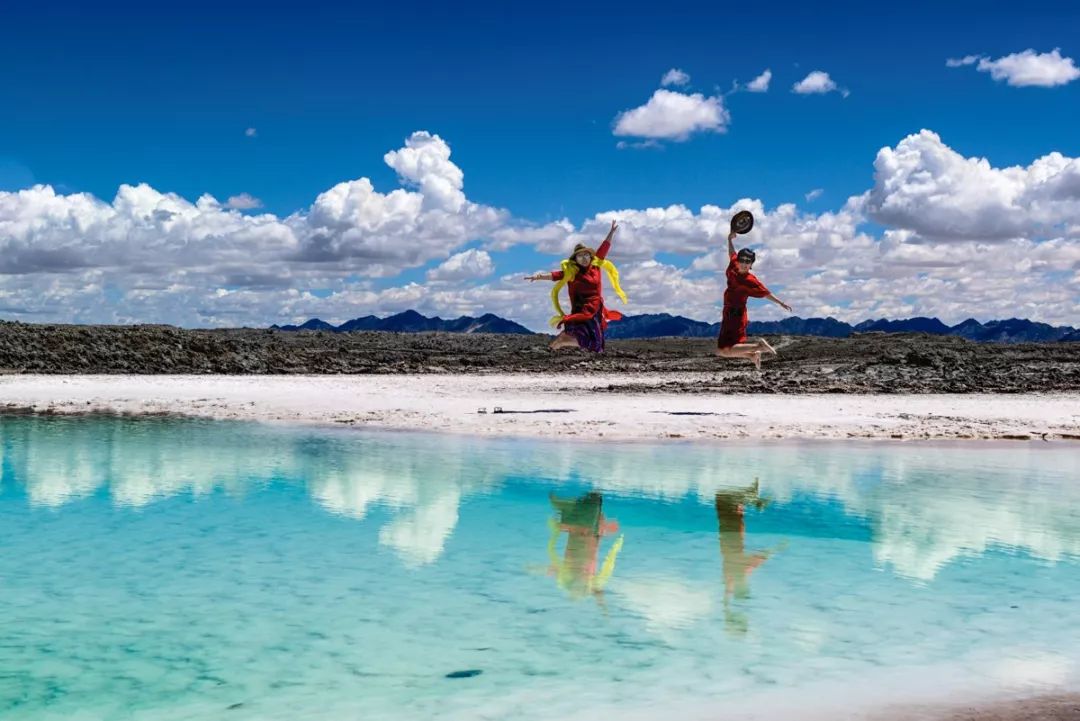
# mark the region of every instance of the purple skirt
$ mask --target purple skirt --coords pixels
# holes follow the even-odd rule
[[[599,353],[604,351],[604,331],[601,323],[603,316],[603,307],[589,321],[566,323],[563,330],[576,338],[580,348],[585,350]]]

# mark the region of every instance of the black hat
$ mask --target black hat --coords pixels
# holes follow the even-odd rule
[[[743,248],[738,251],[737,256],[737,261],[744,261],[752,264],[756,261],[756,256],[755,252],[748,248]]]
[[[738,234],[746,234],[753,228],[754,220],[752,213],[746,209],[738,212],[731,218],[730,225],[731,230]]]

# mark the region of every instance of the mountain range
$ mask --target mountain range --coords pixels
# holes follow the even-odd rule
[[[810,318],[791,317],[778,321],[751,321],[748,326],[749,335],[805,335],[844,338],[854,333],[882,332],[887,333],[922,333],[963,337],[973,341],[1014,343],[1027,342],[1080,341],[1080,330],[1067,326],[1055,326],[1023,319],[994,320],[982,323],[974,319],[968,319],[954,326],[947,325],[936,318],[917,317],[903,320],[871,319],[853,325],[831,318]],[[630,316],[609,327],[608,338],[643,338],[673,335],[696,337],[711,337],[719,333],[719,323],[710,324],[667,314]]]
[[[311,330],[337,332],[367,331],[416,332],[434,331],[458,333],[493,333],[530,334],[534,332],[521,325],[489,313],[476,318],[465,316],[451,320],[444,320],[438,317],[428,318],[413,310],[409,310],[382,319],[372,315],[350,320],[336,326],[316,318],[311,319],[301,325],[270,326],[271,328],[286,331],[296,331]]]
[[[1064,326],[1055,326],[1023,319],[994,320],[983,323],[970,318],[952,327],[935,318],[920,317],[902,320],[872,319],[853,325],[831,318],[810,318],[790,317],[777,321],[752,321],[747,330],[752,335],[805,335],[844,338],[854,333],[882,332],[887,333],[922,333],[957,336],[980,342],[1002,342],[1006,343],[1063,341],[1080,342],[1080,329]],[[286,331],[313,331],[342,332],[359,331],[485,333],[532,334],[528,328],[490,313],[475,318],[466,316],[450,320],[425,317],[413,309],[384,318],[371,315],[351,320],[336,326],[316,318],[299,325],[270,326],[275,329]],[[612,339],[667,337],[713,337],[719,332],[719,323],[708,323],[670,314],[646,314],[626,317],[608,326],[608,337]]]

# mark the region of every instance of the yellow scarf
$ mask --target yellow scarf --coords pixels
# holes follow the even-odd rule
[[[552,327],[557,326],[562,320],[565,315],[560,303],[559,295],[562,288],[576,277],[580,267],[573,259],[564,259],[561,263],[563,277],[554,286],[551,293],[552,302],[557,314],[551,318],[549,322]],[[619,283],[619,274],[615,265],[607,259],[603,260],[593,257],[592,265],[600,268],[605,271],[614,291],[623,303],[629,302]]]

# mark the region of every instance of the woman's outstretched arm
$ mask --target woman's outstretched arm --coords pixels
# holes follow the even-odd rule
[[[616,221],[612,220],[609,232],[605,239],[597,250],[597,258],[601,260],[605,260],[607,253],[608,253],[616,231],[618,227]]]

